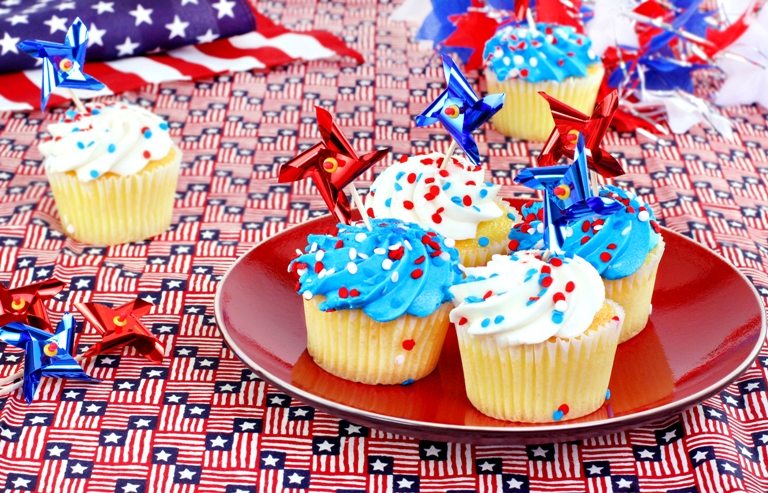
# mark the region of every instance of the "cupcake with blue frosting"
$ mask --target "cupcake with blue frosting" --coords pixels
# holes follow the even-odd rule
[[[429,374],[436,365],[449,324],[448,317],[451,308],[449,287],[461,279],[457,250],[447,245],[444,238],[431,230],[395,219],[372,219],[370,231],[364,224],[339,225],[336,235],[308,235],[308,245],[288,267],[299,276],[297,290],[304,300],[308,352],[319,366],[330,373],[349,380],[370,384],[408,384]]]
[[[573,27],[541,23],[511,25],[501,28],[487,43],[484,50],[485,70],[488,93],[502,92],[506,94],[504,107],[493,116],[493,124],[501,133],[518,138],[532,140],[546,140],[554,125],[547,102],[537,94],[542,90],[557,99],[587,114],[592,112],[605,70],[599,58],[591,49],[591,41],[585,36],[576,32]]]
[[[594,266],[604,280],[607,296],[623,306],[625,315],[620,342],[624,342],[638,334],[646,325],[652,309],[651,301],[658,267],[664,250],[664,243],[652,209],[633,193],[611,185],[606,185],[600,191],[600,196],[609,201],[615,201],[623,206],[613,213],[585,218],[569,223],[565,229],[563,249],[585,259]],[[509,234],[509,247],[511,251],[541,248],[543,244],[542,202],[532,202],[523,206],[521,213],[522,222],[515,224]]]

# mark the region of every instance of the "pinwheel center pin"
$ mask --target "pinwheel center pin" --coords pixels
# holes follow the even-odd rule
[[[127,319],[122,317],[118,315],[114,317],[112,321],[115,325],[119,327],[123,327],[127,325]]]
[[[579,132],[577,129],[572,129],[567,133],[566,138],[570,144],[574,144],[576,143],[578,138]]]
[[[72,60],[68,58],[64,58],[59,61],[59,69],[64,72],[70,72],[74,66],[74,64]]]
[[[460,114],[460,109],[458,105],[454,104],[447,106],[444,110],[444,114],[450,118],[454,119],[458,117]]]
[[[329,173],[334,173],[338,169],[339,165],[338,160],[332,157],[329,157],[324,159],[322,163],[323,170]]]
[[[20,298],[17,298],[12,300],[11,304],[11,308],[16,311],[20,311],[25,308],[27,304],[25,300]]]
[[[570,197],[571,193],[571,190],[569,186],[565,184],[562,184],[555,187],[553,191],[554,195],[560,200],[564,200]]]
[[[46,356],[53,357],[57,355],[58,355],[59,349],[59,345],[54,342],[48,342],[50,343],[45,344],[43,348],[43,351]]]

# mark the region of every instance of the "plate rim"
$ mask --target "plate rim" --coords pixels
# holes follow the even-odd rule
[[[275,376],[252,360],[233,340],[224,322],[222,307],[222,288],[233,271],[247,256],[267,242],[298,227],[305,227],[309,224],[325,220],[331,214],[325,214],[305,222],[294,224],[259,242],[238,257],[226,271],[217,287],[214,302],[214,315],[223,338],[235,354],[251,369],[277,387],[298,397],[308,403],[325,409],[331,414],[338,412],[358,417],[387,426],[397,426],[399,430],[413,430],[418,434],[423,430],[428,433],[439,434],[448,431],[498,437],[540,435],[544,433],[569,434],[573,435],[598,430],[623,429],[628,426],[683,410],[717,393],[733,381],[755,361],[766,340],[766,311],[762,306],[762,300],[753,283],[730,262],[719,253],[674,230],[661,226],[665,233],[676,236],[717,257],[742,279],[749,288],[757,304],[761,307],[758,343],[751,349],[749,356],[723,378],[686,398],[634,413],[621,416],[604,418],[594,421],[567,421],[556,424],[548,423],[520,423],[516,427],[477,425],[464,425],[430,422],[398,417],[365,410],[327,399],[300,388]],[[530,200],[511,196],[510,200]],[[456,436],[451,439],[461,441],[462,437]]]

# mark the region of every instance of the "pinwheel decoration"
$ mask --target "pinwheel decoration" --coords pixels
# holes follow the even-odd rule
[[[75,319],[71,314],[66,313],[58,324],[53,334],[19,322],[12,322],[0,328],[0,341],[24,349],[25,355],[23,377],[21,383],[24,397],[28,403],[32,403],[37,387],[43,377],[78,379],[79,380],[96,381],[87,375],[71,353],[74,339]]]
[[[564,196],[569,188],[564,182],[564,177],[571,167],[565,164],[545,167],[522,169],[515,179],[516,182],[529,188],[543,191],[543,216],[544,232],[543,237],[544,249],[554,254],[562,254],[562,246],[564,239],[559,219],[563,216],[562,210],[558,202],[557,194]]]
[[[570,158],[574,153],[577,142],[576,138],[578,134],[584,135],[586,148],[591,151],[587,159],[588,166],[605,177],[613,177],[622,175],[624,171],[618,161],[607,151],[601,147],[602,140],[609,128],[612,118],[618,107],[618,93],[614,90],[607,95],[598,103],[590,116],[586,115],[578,110],[554,98],[543,92],[538,93],[547,100],[550,106],[555,127],[545,143],[537,162],[541,166],[548,166],[556,163],[564,156]]]
[[[101,340],[93,345],[84,353],[83,357],[93,356],[117,348],[128,346],[135,348],[137,352],[149,360],[156,363],[162,362],[164,355],[164,347],[154,335],[139,320],[150,312],[152,304],[138,298],[115,308],[102,304],[91,302],[76,302],[74,305],[83,316],[101,335]]]
[[[492,94],[479,98],[459,69],[450,57],[442,56],[443,65],[446,81],[446,90],[420,114],[416,118],[416,125],[425,126],[440,122],[466,154],[469,160],[476,165],[480,165],[480,158],[477,145],[472,136],[472,132],[489,119],[502,107],[504,100],[504,94]]]
[[[359,157],[328,111],[316,106],[317,122],[322,140],[281,167],[279,172],[278,181],[282,183],[295,181],[307,178],[312,179],[329,209],[339,221],[349,224],[351,217],[351,207],[344,191],[349,185],[357,206],[361,209],[359,197],[353,187],[353,181],[387,154],[389,150],[376,150]],[[362,214],[365,221],[367,215]]]
[[[41,109],[45,110],[50,94],[58,86],[73,89],[101,90],[105,85],[84,72],[84,68],[88,36],[87,28],[80,18],[76,18],[67,31],[64,43],[60,43],[38,40],[23,40],[18,45],[19,49],[31,56],[43,60],[42,73],[41,101]],[[83,105],[72,92],[72,96],[81,112],[83,112]]]
[[[13,322],[19,322],[40,329],[51,332],[53,328],[48,317],[44,302],[56,296],[64,287],[64,283],[56,279],[50,279],[44,281],[10,289],[0,284],[0,326]]]

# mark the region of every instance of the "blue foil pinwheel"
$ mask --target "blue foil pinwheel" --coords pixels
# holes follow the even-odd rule
[[[447,86],[444,92],[436,99],[420,114],[416,116],[416,126],[426,126],[440,122],[464,151],[471,162],[476,165],[480,165],[480,158],[477,145],[472,136],[472,132],[488,120],[503,106],[505,94],[492,94],[479,98],[459,69],[450,57],[442,56],[443,66]]]
[[[82,21],[77,17],[67,31],[64,43],[60,43],[38,40],[25,40],[18,43],[18,48],[31,56],[43,60],[42,70],[41,109],[45,109],[51,92],[58,86],[72,89],[101,90],[105,85],[83,71],[85,60],[88,36],[88,30]]]
[[[19,322],[12,322],[0,328],[0,341],[24,349],[25,355],[22,387],[24,396],[27,402],[31,404],[42,377],[65,378],[92,381],[97,381],[86,374],[75,358],[71,354],[74,340],[75,320],[71,314],[66,313],[58,324],[53,334]]]

